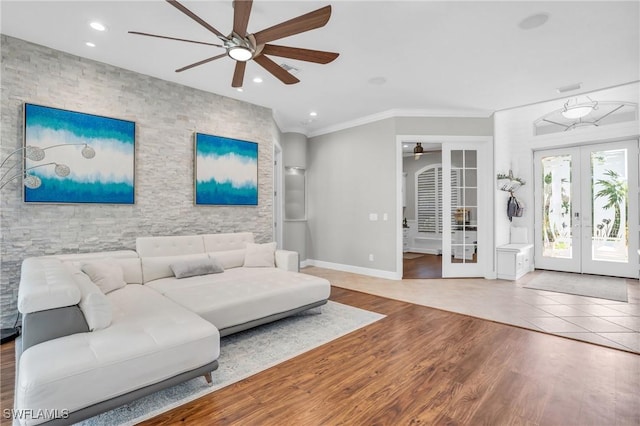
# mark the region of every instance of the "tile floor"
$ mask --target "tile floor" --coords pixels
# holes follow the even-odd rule
[[[336,286],[477,317],[628,351],[640,353],[640,284],[638,280],[628,280],[628,303],[524,288],[525,284],[541,272],[535,271],[516,281],[473,279],[411,279],[396,281],[307,266],[302,272],[327,278]],[[581,277],[576,273],[576,280]]]

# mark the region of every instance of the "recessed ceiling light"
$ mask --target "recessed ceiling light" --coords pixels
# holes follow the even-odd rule
[[[410,146],[406,144],[403,145],[404,148],[408,148]]]
[[[243,92],[243,88],[240,87],[236,89],[238,92]]]
[[[98,31],[106,31],[106,26],[105,26],[99,22],[95,21],[90,23],[91,28]]]
[[[368,80],[368,83],[374,85],[382,85],[386,83],[386,78],[381,76],[377,76],[379,77],[374,77]]]
[[[95,43],[89,42],[84,43],[86,44],[86,46],[90,47],[94,47],[97,45],[93,44]]]
[[[518,24],[519,28],[524,30],[528,30],[536,28],[541,26],[545,24],[549,18],[550,15],[547,13],[538,13],[528,17],[524,19]]]
[[[255,77],[253,80],[254,83],[262,83],[263,81],[261,77]]]
[[[313,111],[308,114],[312,117],[316,117],[318,115],[317,112]]]

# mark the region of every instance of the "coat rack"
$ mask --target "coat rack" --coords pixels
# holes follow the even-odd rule
[[[511,169],[507,175],[500,173],[497,176],[497,188],[502,191],[509,192],[513,197],[513,193],[517,191],[517,190],[526,183],[522,178],[512,176],[514,175]]]
[[[509,170],[508,175],[502,174],[497,174],[497,186],[499,190],[509,192],[510,195],[507,202],[507,216],[511,222],[513,217],[521,217],[524,212],[524,207],[520,201],[513,194],[526,183],[523,179],[513,176],[512,170]]]

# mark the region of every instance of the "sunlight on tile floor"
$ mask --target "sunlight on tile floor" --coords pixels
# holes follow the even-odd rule
[[[521,287],[541,272],[535,271],[516,281],[473,279],[411,279],[396,281],[313,267],[306,267],[301,272],[326,278],[335,286],[477,317],[623,350],[640,353],[640,284],[638,280],[628,280],[628,303],[525,288]]]

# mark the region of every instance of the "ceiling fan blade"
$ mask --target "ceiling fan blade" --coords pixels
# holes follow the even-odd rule
[[[261,55],[254,57],[254,61],[281,81],[286,84],[294,84],[300,82],[297,78],[281,67],[278,64],[267,57],[261,54]]]
[[[305,14],[284,22],[263,30],[254,34],[257,44],[262,44],[279,39],[318,28],[324,26],[328,21],[331,15],[331,6],[329,5],[315,11]]]
[[[323,64],[329,63],[336,59],[339,55],[339,53],[330,52],[307,49],[290,47],[270,44],[265,44],[262,53],[264,54],[311,62]]]
[[[175,7],[179,10],[204,27],[219,37],[226,39],[226,37],[216,29],[206,22],[199,17],[197,15],[175,0],[165,0],[170,4]]]
[[[197,66],[202,65],[207,63],[227,56],[227,53],[219,55],[209,58],[203,60],[184,67],[179,69],[175,70],[175,72],[181,72],[192,68]]]
[[[172,37],[153,34],[134,31],[128,31],[129,34],[139,35],[159,38],[179,41],[199,44],[218,47],[224,47],[223,45],[205,42],[198,41]]]
[[[241,61],[237,61],[236,64],[232,82],[232,87],[237,88],[242,87],[244,75],[246,67],[246,62]]]
[[[234,20],[233,31],[241,37],[245,37],[247,34],[247,28],[251,11],[252,5],[253,0],[236,0],[233,2],[234,8]]]

